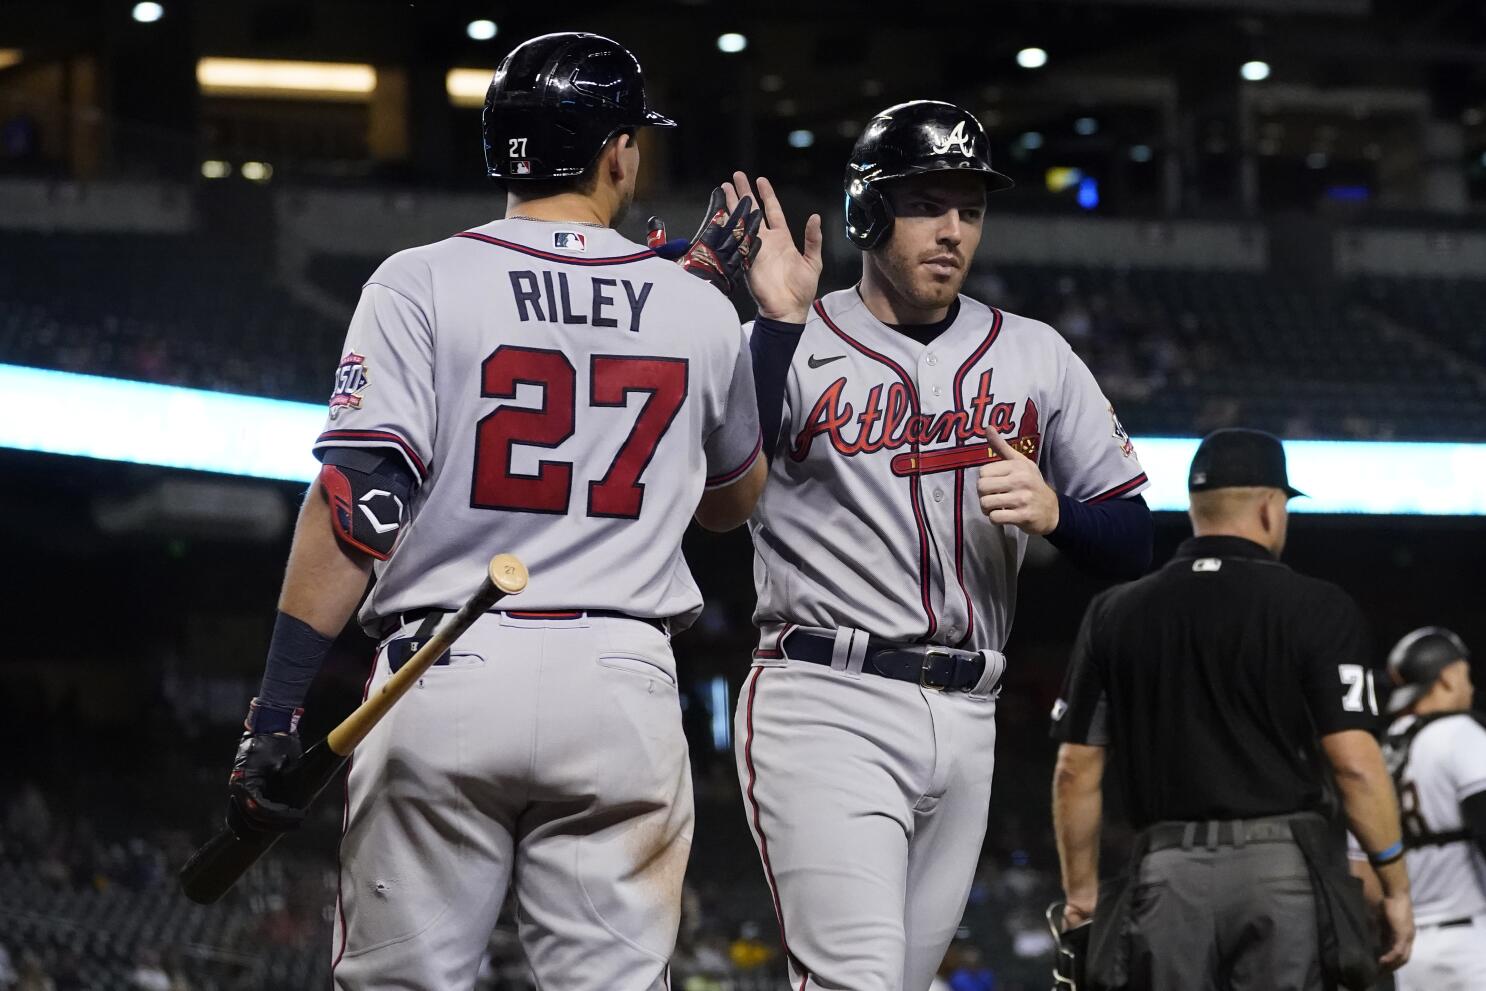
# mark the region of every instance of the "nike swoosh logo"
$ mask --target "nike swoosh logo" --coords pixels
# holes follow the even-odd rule
[[[808,359],[807,363],[812,370],[834,361],[842,359],[846,355],[838,355],[825,358],[818,358],[812,354]]]

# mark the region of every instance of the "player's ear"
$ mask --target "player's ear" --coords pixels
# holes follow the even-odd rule
[[[631,131],[624,131],[614,138],[616,157],[623,171],[621,178],[631,178],[630,173],[639,170],[638,146],[635,133]]]

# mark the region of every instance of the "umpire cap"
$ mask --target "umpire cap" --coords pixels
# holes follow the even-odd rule
[[[896,105],[879,112],[868,124],[853,147],[844,179],[846,201],[845,226],[848,239],[860,249],[869,250],[889,236],[894,220],[891,206],[877,185],[883,182],[928,172],[947,170],[967,171],[983,175],[988,193],[1012,187],[1012,179],[992,169],[987,136],[976,116],[950,103],[919,99]]]
[[[1303,492],[1289,485],[1285,452],[1281,441],[1273,435],[1263,431],[1243,428],[1224,428],[1212,432],[1203,439],[1195,453],[1189,469],[1188,492],[1197,492],[1228,487],[1264,487],[1281,489],[1289,497],[1304,496]]]
[[[643,126],[675,127],[675,121],[648,108],[640,64],[633,54],[612,39],[591,33],[565,32],[540,36],[520,44],[502,60],[487,91],[482,118],[485,158],[488,176],[508,180],[565,178],[581,175],[591,165],[607,141],[617,133]]]
[[[1394,714],[1404,709],[1430,688],[1444,669],[1459,660],[1469,660],[1469,650],[1458,635],[1446,628],[1437,626],[1429,626],[1416,629],[1399,640],[1390,653],[1387,665],[1390,678],[1395,686],[1388,700],[1387,711]]]

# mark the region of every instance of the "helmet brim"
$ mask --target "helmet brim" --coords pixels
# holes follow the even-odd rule
[[[985,182],[987,194],[1014,188],[1015,184],[1010,177],[994,170],[981,167],[948,166],[939,164],[930,164],[919,166],[911,166],[894,172],[873,174],[867,181],[873,184],[883,183],[929,173],[942,172],[971,172],[982,176]]]

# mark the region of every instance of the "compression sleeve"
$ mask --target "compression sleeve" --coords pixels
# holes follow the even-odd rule
[[[801,338],[805,324],[787,323],[760,317],[754,321],[750,342],[753,364],[754,381],[765,455],[771,457],[779,441],[782,424],[785,389],[793,356]]]
[[[1081,502],[1059,493],[1059,524],[1046,538],[1077,566],[1101,577],[1129,580],[1139,577],[1148,569],[1152,561],[1154,528],[1151,513],[1142,496],[1091,503]]]

